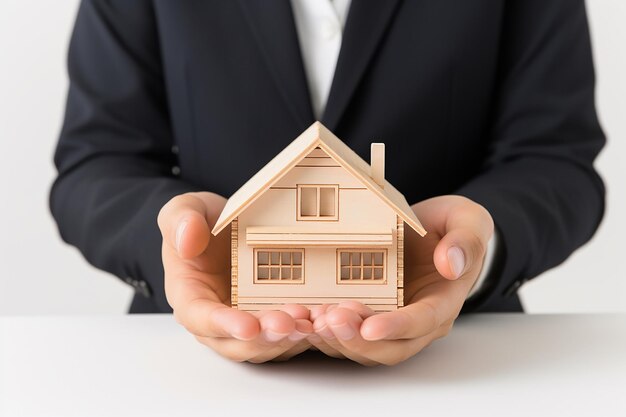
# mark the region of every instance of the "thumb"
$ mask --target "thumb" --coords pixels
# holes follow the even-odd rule
[[[161,210],[158,216],[158,223],[165,244],[176,252],[181,258],[186,259],[194,258],[204,252],[208,246],[211,235],[209,225],[207,219],[208,211],[206,203],[194,193],[187,193],[172,198]]]
[[[435,249],[434,256],[434,263],[439,273],[446,278],[452,280],[460,278],[469,272],[473,272],[476,268],[481,269],[486,249],[487,243],[469,229],[456,229],[446,234]]]
[[[467,211],[460,207],[456,210],[452,209],[448,214],[448,218],[446,222],[446,232],[436,247],[433,256],[434,263],[439,273],[447,279],[454,280],[462,277],[469,273],[478,275],[482,267],[488,242],[493,233],[493,222],[488,212],[484,209]]]

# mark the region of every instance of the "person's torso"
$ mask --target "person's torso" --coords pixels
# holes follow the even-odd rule
[[[502,2],[476,1],[467,3],[444,0],[433,2],[392,0],[380,2],[353,1],[346,25],[334,79],[321,121],[367,161],[372,141],[386,142],[387,178],[413,203],[434,195],[450,193],[478,172],[485,160],[490,137],[492,112],[496,104],[498,63],[501,44]],[[177,146],[181,177],[228,197],[300,133],[314,121],[289,0],[254,2],[245,0],[172,2],[167,0],[155,0],[155,7],[173,135]]]

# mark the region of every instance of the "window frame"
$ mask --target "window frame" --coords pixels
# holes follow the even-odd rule
[[[384,285],[388,284],[387,275],[388,252],[386,248],[340,248],[336,250],[336,281],[337,285]],[[383,253],[382,279],[349,279],[343,280],[341,277],[341,253],[347,253],[351,254],[357,252],[361,254],[361,277],[363,274],[363,253]],[[348,266],[352,269],[355,266]]]
[[[339,184],[297,184],[296,201],[296,221],[338,221],[339,207]],[[317,190],[316,193],[317,199],[316,203],[317,209],[317,215],[313,216],[304,216],[301,214],[302,200],[302,188],[313,188]],[[321,216],[321,188],[329,188],[334,190],[334,216]]]
[[[269,248],[254,248],[253,253],[253,280],[254,284],[281,284],[301,285],[305,283],[305,252],[304,248]],[[276,252],[280,253],[287,252],[291,253],[292,258],[294,253],[300,253],[301,257],[301,276],[299,280],[291,279],[274,279],[270,278],[266,279],[258,279],[258,252],[269,252],[269,263],[267,267],[268,269],[272,267],[278,267],[279,269],[283,268],[282,263],[282,256],[280,263],[275,266],[271,264],[271,253]],[[292,277],[293,275],[293,262],[290,264]],[[281,270],[279,273],[279,277],[282,272]]]

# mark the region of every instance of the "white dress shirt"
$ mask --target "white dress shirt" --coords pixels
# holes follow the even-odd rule
[[[340,50],[344,27],[352,0],[291,0],[291,4],[310,95],[314,114],[318,120],[322,117],[328,98]],[[497,243],[498,237],[495,232],[489,242],[482,270],[474,286],[470,292],[468,298],[478,293],[483,286],[493,262],[493,256]]]
[[[296,27],[314,113],[317,120],[321,118],[328,98],[342,41],[343,32],[351,0],[291,0],[295,23]]]

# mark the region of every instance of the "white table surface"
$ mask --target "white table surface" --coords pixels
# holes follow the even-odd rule
[[[198,343],[168,316],[0,317],[0,416],[208,416],[230,414],[237,416],[268,415],[367,415],[456,416],[479,415],[514,416],[626,416],[626,315],[533,315],[499,314],[461,317],[449,337],[435,343],[415,357],[395,367],[366,368],[347,361],[333,360],[311,352],[288,362],[258,365],[229,362]]]

